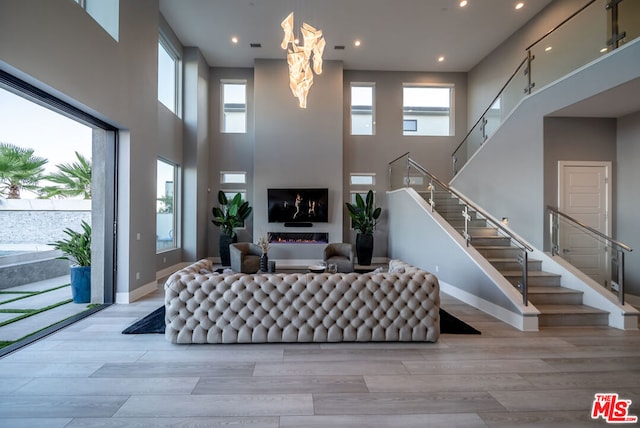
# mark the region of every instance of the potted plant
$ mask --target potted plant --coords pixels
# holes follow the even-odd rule
[[[70,271],[72,295],[74,303],[89,303],[91,294],[91,227],[84,219],[81,224],[82,232],[80,232],[67,228],[63,231],[68,237],[61,240],[56,241],[50,244],[57,250],[62,251],[63,255],[57,258],[60,259],[71,261]]]
[[[381,207],[374,208],[374,195],[372,190],[368,190],[365,201],[359,193],[355,195],[357,204],[345,203],[348,213],[352,220],[352,226],[357,231],[356,244],[356,251],[358,263],[362,265],[370,265],[372,257],[374,240],[373,233],[377,224],[377,221],[381,214]]]
[[[243,201],[240,193],[237,193],[230,201],[224,192],[220,189],[218,196],[219,207],[212,207],[213,218],[212,222],[221,229],[219,241],[219,248],[222,266],[230,266],[230,261],[229,244],[237,242],[237,235],[234,229],[242,226],[251,213],[252,209],[247,201]]]

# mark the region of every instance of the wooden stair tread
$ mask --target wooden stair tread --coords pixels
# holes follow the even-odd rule
[[[528,294],[583,294],[583,292],[562,287],[537,286],[529,286],[527,289]]]
[[[561,275],[543,271],[528,271],[528,277],[561,277]],[[499,271],[505,277],[518,277],[522,276],[522,271],[516,270],[510,271]]]
[[[546,304],[542,305],[536,305],[536,308],[543,314],[586,314],[608,314],[608,312],[588,306],[584,305],[561,305]]]
[[[518,259],[513,257],[509,258],[504,258],[496,257],[492,258],[490,257],[485,259],[491,263],[503,263],[514,262],[518,262]],[[530,262],[541,262],[539,261],[541,260],[528,258],[529,263]],[[497,247],[500,248],[504,248],[502,247]]]

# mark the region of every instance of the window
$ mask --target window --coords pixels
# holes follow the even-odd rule
[[[220,182],[223,184],[246,184],[246,172],[242,171],[237,172],[223,171],[220,174]]]
[[[375,83],[351,83],[351,135],[375,135],[374,103],[374,93]]]
[[[158,158],[157,165],[157,212],[156,235],[156,251],[160,252],[171,249],[177,248],[176,229],[177,222],[175,209],[177,201],[176,189],[178,166]]]
[[[222,115],[221,122],[221,132],[226,133],[247,133],[247,126],[246,81],[221,81],[221,88]]]
[[[180,63],[178,55],[167,40],[161,35],[158,44],[158,100],[170,110],[174,113],[178,115],[179,85],[179,67]]]
[[[451,109],[453,94],[453,86],[422,86],[407,84],[403,85],[403,135],[436,136],[453,136],[453,123]]]
[[[375,173],[350,173],[350,183],[353,187],[354,185],[358,186],[362,185],[371,186],[375,185]]]
[[[79,5],[114,39],[117,41],[119,40],[119,0],[73,0]]]

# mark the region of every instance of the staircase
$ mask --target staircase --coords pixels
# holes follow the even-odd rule
[[[561,276],[543,271],[541,261],[528,259],[528,301],[540,311],[538,326],[608,326],[608,313],[582,304],[582,292],[561,287]],[[487,221],[477,216],[475,212],[470,211],[471,219],[468,224],[468,232],[471,237],[471,245],[484,257],[509,281],[516,287],[523,276],[518,257],[522,251],[519,247],[512,246],[510,238],[501,235],[496,227],[489,226]],[[435,210],[460,232],[464,232],[464,220],[462,213],[464,206],[457,197],[446,191],[436,191],[434,194]],[[429,193],[422,193],[423,197],[429,201]]]

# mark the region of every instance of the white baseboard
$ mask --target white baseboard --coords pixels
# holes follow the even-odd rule
[[[177,271],[186,267],[193,263],[191,262],[181,262],[156,272],[156,280],[158,280],[165,277],[170,275]]]
[[[134,290],[130,292],[116,292],[116,304],[128,304],[133,302],[145,296],[146,295],[156,291],[158,288],[158,284],[156,280]]]
[[[148,294],[152,293],[158,289],[158,280],[167,276],[191,264],[191,262],[181,262],[156,272],[156,280],[134,290],[130,292],[116,292],[116,304],[128,304],[138,300]]]

